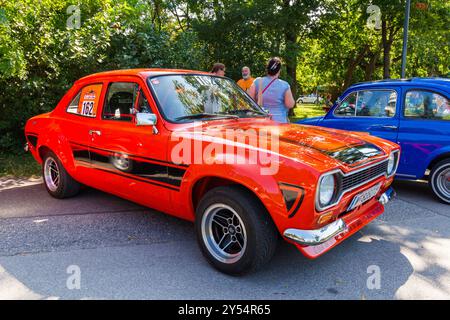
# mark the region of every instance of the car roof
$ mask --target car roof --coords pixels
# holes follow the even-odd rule
[[[75,82],[81,82],[98,79],[99,78],[105,78],[117,76],[138,76],[142,78],[146,78],[152,76],[164,75],[169,74],[210,74],[210,73],[202,71],[189,70],[181,69],[174,69],[152,68],[142,68],[140,69],[130,69],[116,70],[101,72],[89,75],[79,79]]]
[[[442,87],[446,87],[447,91],[450,87],[450,79],[447,78],[432,77],[428,78],[420,78],[398,79],[388,79],[373,81],[363,82],[357,83],[352,85],[351,88],[366,87],[364,86],[386,87],[394,85],[396,86],[409,85],[435,86]]]

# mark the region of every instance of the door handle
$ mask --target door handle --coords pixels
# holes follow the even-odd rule
[[[89,130],[89,135],[93,136],[94,135],[101,136],[101,131],[97,130]]]
[[[384,125],[380,127],[387,129],[396,130],[399,128],[397,126],[393,125]]]

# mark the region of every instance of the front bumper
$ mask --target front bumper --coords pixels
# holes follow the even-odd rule
[[[302,246],[316,246],[324,243],[348,231],[348,227],[343,219],[339,219],[319,229],[312,230],[290,229],[286,229],[283,234],[287,238]],[[392,199],[395,195],[395,191],[391,188],[390,188],[382,194],[377,201],[384,205]]]
[[[347,226],[342,219],[339,219],[319,229],[313,230],[290,229],[284,230],[284,236],[289,239],[299,244],[303,245],[312,246],[321,244],[325,242],[338,235],[347,231]]]

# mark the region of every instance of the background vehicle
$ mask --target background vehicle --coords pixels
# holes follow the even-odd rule
[[[396,178],[413,180],[427,178],[432,191],[437,198],[446,203],[450,203],[450,79],[434,78],[415,78],[408,80],[388,80],[355,84],[348,88],[325,116],[301,120],[299,123],[356,131],[363,131],[371,134],[397,143],[401,146],[402,154]]]
[[[225,273],[241,274],[258,269],[273,256],[279,235],[294,245],[307,257],[316,258],[340,243],[383,213],[385,204],[392,194],[391,184],[399,161],[399,149],[396,144],[368,135],[314,127],[279,123],[274,121],[243,91],[230,79],[187,70],[138,69],[107,72],[88,76],[77,81],[52,112],[33,117],[26,123],[25,132],[31,153],[41,163],[46,188],[53,197],[62,198],[76,195],[81,183],[194,222],[199,245],[204,255],[213,266]],[[268,133],[277,132],[273,137]]]
[[[319,96],[315,94],[311,94],[307,95],[303,95],[299,96],[299,97],[296,102],[298,103],[296,104],[310,103],[317,104],[319,103],[321,99],[320,96]]]

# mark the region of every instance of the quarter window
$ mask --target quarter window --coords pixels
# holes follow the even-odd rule
[[[142,89],[142,87],[139,91],[137,103],[136,109],[137,107],[137,112],[144,113],[153,113],[146,97]]]
[[[353,92],[345,98],[335,110],[334,114],[338,116],[355,116],[355,111],[357,96],[357,92]]]
[[[450,120],[450,111],[449,100],[445,97],[437,93],[432,92],[428,91],[417,90],[407,91],[405,98],[405,117],[411,118],[415,118],[437,120]]]
[[[82,88],[72,100],[69,104],[66,111],[69,113],[89,117],[96,117],[99,102],[102,88],[102,84],[92,84],[94,85],[89,85]]]
[[[389,90],[363,90],[361,91],[351,93],[340,105],[335,111],[335,115],[340,116],[372,117],[391,117],[395,116],[396,111],[397,95],[395,91]]]
[[[105,104],[102,117],[103,119],[123,121],[130,121],[133,119],[135,112],[134,106],[139,88],[138,84],[134,83],[126,82],[116,82],[110,84],[105,100]]]

